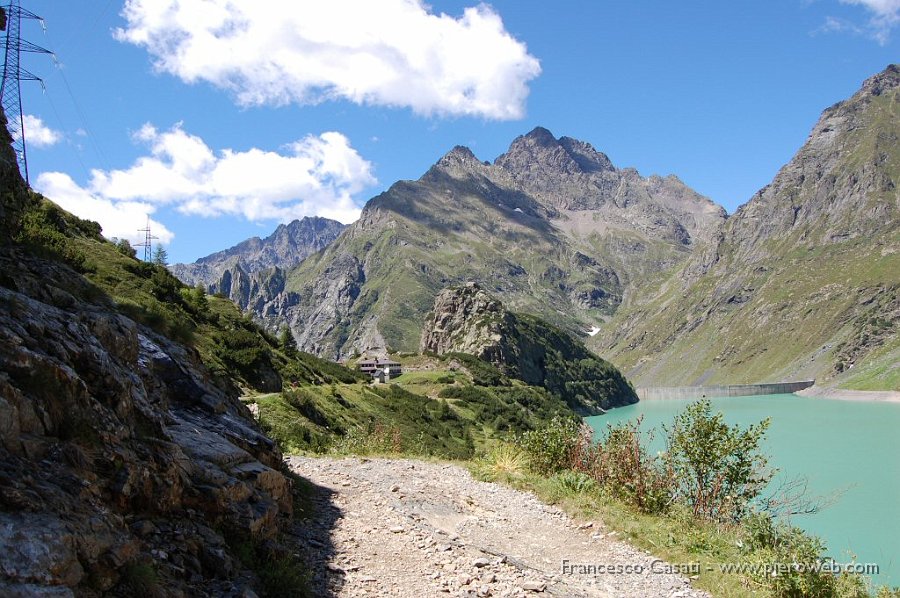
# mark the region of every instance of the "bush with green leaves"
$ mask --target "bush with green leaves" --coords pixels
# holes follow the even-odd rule
[[[593,430],[587,426],[583,427],[578,444],[573,452],[572,459],[573,468],[586,473],[607,489],[611,494],[647,513],[658,513],[666,511],[673,502],[674,494],[672,471],[663,460],[648,453],[646,446],[652,438],[645,440],[639,427],[643,419],[639,418],[635,421],[626,421],[614,426],[608,425],[597,444],[592,444]]]
[[[747,516],[743,523],[743,548],[750,562],[757,567],[752,568],[751,581],[766,589],[777,598],[866,598],[870,595],[865,578],[858,574],[833,571],[830,559],[824,558],[825,546],[821,539],[787,523],[774,521],[770,515],[763,513],[754,513]]]
[[[750,508],[752,502],[761,492],[775,472],[766,468],[767,460],[759,446],[770,423],[769,419],[743,429],[739,426],[730,426],[724,422],[722,412],[712,414],[710,401],[702,400],[691,404],[681,413],[677,415],[671,427],[666,429],[668,448],[666,458],[675,478],[677,496],[689,506],[696,517],[717,521],[739,522]]]
[[[136,259],[137,254],[135,250],[127,239],[113,239],[114,244],[115,243],[117,251],[123,255],[127,257]]]
[[[560,494],[579,494],[588,493],[596,491],[598,486],[595,480],[590,476],[584,473],[570,470],[562,470],[549,479],[556,486]]]
[[[523,433],[517,437],[516,444],[527,454],[531,468],[537,473],[544,475],[552,474],[570,468],[572,451],[578,442],[580,425],[579,420],[573,417],[566,417],[556,416],[543,427]]]

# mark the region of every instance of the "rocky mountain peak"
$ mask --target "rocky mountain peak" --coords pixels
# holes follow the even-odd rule
[[[453,170],[475,164],[481,164],[478,159],[468,147],[460,145],[456,145],[448,152],[438,160],[434,167],[443,170]]]
[[[891,64],[883,71],[871,77],[864,82],[861,88],[860,92],[877,96],[889,90],[900,87],[900,64]]]
[[[579,155],[574,155],[548,130],[542,127],[537,127],[525,135],[517,137],[512,143],[506,153],[497,158],[495,164],[511,172],[514,176],[526,172],[537,170],[551,174],[572,174],[584,172],[580,162],[590,163],[590,160],[576,159]]]
[[[568,137],[563,137],[558,140],[560,144],[585,172],[610,171],[616,170],[608,156],[601,152],[599,152],[589,143]]]
[[[555,147],[559,145],[558,141],[552,133],[552,132],[545,128],[540,126],[537,126],[530,132],[516,140],[526,140],[537,145],[548,147]]]
[[[616,172],[616,168],[605,154],[599,152],[589,143],[565,136],[558,139],[546,128],[537,127],[527,134],[516,138],[512,143],[506,153],[497,158],[495,164],[509,171],[513,176],[518,177],[525,175],[530,176],[539,170],[544,176],[575,175],[583,175],[601,172]]]

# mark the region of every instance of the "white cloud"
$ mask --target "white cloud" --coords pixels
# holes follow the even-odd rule
[[[861,6],[868,10],[872,15],[869,22],[870,33],[880,44],[885,45],[889,41],[891,30],[900,23],[900,0],[840,0],[841,4],[856,5]]]
[[[288,146],[280,153],[253,148],[246,151],[227,149],[215,152],[201,138],[185,132],[180,124],[163,133],[147,123],[133,135],[135,140],[148,146],[149,154],[138,158],[129,168],[107,171],[94,169],[86,187],[80,187],[67,175],[57,172],[44,173],[37,178],[36,189],[77,215],[100,222],[106,235],[133,239],[139,224],[160,206],[173,207],[183,213],[208,217],[236,215],[252,221],[273,220],[284,222],[305,216],[319,215],[348,223],[358,219],[360,211],[352,197],[377,182],[372,174],[372,165],[358,154],[344,135],[334,132],[308,136]],[[152,227],[162,243],[168,243],[173,235],[156,222]]]
[[[29,146],[38,148],[49,147],[54,145],[63,139],[61,133],[48,127],[39,117],[28,114],[24,114],[23,119],[26,141]],[[21,139],[21,134],[18,128],[18,118],[10,123],[13,129],[10,134],[16,139]]]
[[[148,216],[156,210],[155,206],[144,202],[116,202],[92,194],[87,190],[79,186],[66,174],[58,172],[49,172],[40,174],[35,184],[35,188],[66,210],[80,217],[97,221],[102,225],[104,236],[128,239],[133,244],[143,241],[143,236],[137,231],[146,225]],[[158,221],[151,219],[150,224],[153,233],[162,244],[169,244],[175,235]]]
[[[187,82],[207,81],[234,94],[240,105],[311,103],[341,99],[363,104],[412,108],[417,114],[478,116],[490,119],[515,119],[523,117],[529,81],[540,74],[539,60],[528,54],[526,46],[507,32],[497,11],[484,4],[465,9],[461,18],[432,14],[422,0],[383,0],[378,2],[353,0],[294,0],[287,2],[276,0],[127,0],[122,13],[128,25],[115,31],[117,39],[146,48],[154,58],[156,69],[175,75]]]

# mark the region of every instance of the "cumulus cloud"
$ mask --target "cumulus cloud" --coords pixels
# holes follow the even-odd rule
[[[144,241],[138,230],[146,225],[148,216],[156,210],[155,206],[145,202],[128,201],[124,202],[116,202],[95,195],[80,186],[66,174],[58,172],[48,172],[40,175],[34,185],[37,190],[66,210],[80,217],[100,222],[105,236],[127,239],[133,244]],[[158,221],[150,219],[150,227],[161,244],[169,244],[174,237],[173,233]]]
[[[881,44],[884,45],[889,41],[891,32],[900,22],[900,0],[839,0],[843,4],[863,6],[871,15],[868,25],[870,34]]]
[[[325,132],[318,136],[310,135],[285,147],[282,153],[252,148],[246,151],[227,149],[215,152],[200,137],[187,133],[179,123],[165,132],[147,123],[133,135],[136,142],[147,145],[149,151],[126,169],[94,170],[86,187],[81,187],[64,173],[52,172],[40,175],[36,184],[37,189],[75,214],[101,222],[106,235],[134,239],[135,225],[161,206],[171,207],[183,213],[208,217],[235,215],[252,221],[273,220],[284,222],[305,216],[319,215],[348,223],[358,218],[360,210],[352,197],[377,182],[372,173],[372,165],[358,154],[344,135],[336,132]],[[163,235],[172,235],[156,222],[152,228],[164,243]]]
[[[523,118],[529,81],[541,74],[539,62],[506,30],[499,14],[486,4],[466,8],[460,18],[434,13],[420,0],[383,0],[378,2],[353,0],[294,0],[288,3],[276,0],[127,0],[122,13],[127,25],[114,31],[117,39],[146,48],[153,57],[158,70],[172,74],[189,83],[205,81],[232,93],[241,105],[309,104],[329,100],[348,100],[355,103],[409,108],[421,115],[476,116],[499,120]]]
[[[46,125],[39,117],[28,114],[24,114],[23,119],[26,141],[30,147],[35,147],[40,148],[52,146],[62,140],[62,134]],[[18,124],[17,119],[10,123],[12,127],[11,135],[16,139],[21,139],[21,132],[17,126]]]

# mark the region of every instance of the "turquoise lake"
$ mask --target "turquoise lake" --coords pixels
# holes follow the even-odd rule
[[[748,425],[770,417],[771,423],[764,445],[771,466],[779,469],[778,478],[808,477],[810,495],[819,496],[842,492],[836,503],[815,514],[793,516],[790,522],[824,539],[828,548],[828,554],[838,562],[847,562],[851,552],[859,563],[878,563],[881,572],[872,578],[877,585],[900,585],[900,404],[843,401],[803,397],[787,394],[712,399],[713,411],[722,411],[728,424]],[[660,425],[669,423],[691,400],[654,400],[614,409],[605,415],[586,418],[586,422],[599,432],[605,429],[606,423],[616,423],[644,416],[642,430],[658,429],[652,448],[654,452],[663,448]]]

